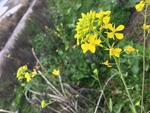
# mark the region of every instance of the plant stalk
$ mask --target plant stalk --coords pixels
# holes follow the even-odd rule
[[[132,101],[132,99],[129,92],[127,87],[126,82],[120,68],[120,62],[119,64],[116,58],[117,57],[114,57],[115,61],[116,62],[119,73],[121,79],[123,83],[128,97],[132,107],[133,107],[133,109],[134,113],[137,113],[134,105]]]
[[[141,101],[141,113],[143,113],[143,108],[144,102],[143,104],[144,96],[144,91],[145,77],[145,56],[146,42],[146,31],[144,28],[144,31],[143,38],[144,36],[143,41],[143,69],[142,82],[142,88]],[[147,10],[148,6],[147,4],[145,9],[144,16],[144,24],[146,24],[147,14]]]

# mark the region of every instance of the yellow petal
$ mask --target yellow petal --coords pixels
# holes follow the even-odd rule
[[[28,83],[31,79],[31,78],[28,72],[26,72],[25,75],[26,80]]]
[[[119,48],[115,48],[114,50],[113,48],[113,55],[117,57],[120,57],[120,52],[123,50]]]
[[[106,26],[110,21],[110,17],[106,16],[108,17],[104,17],[103,20],[103,22]]]
[[[120,25],[114,30],[116,31],[120,31],[124,29],[124,25]]]
[[[116,38],[120,40],[123,39],[124,35],[121,33],[115,33]]]
[[[113,57],[113,48],[110,48],[109,51],[110,59],[112,55]]]
[[[107,27],[112,31],[114,31],[114,29],[112,25],[113,24],[108,24]]]
[[[89,50],[93,53],[95,53],[96,47],[94,45],[90,45],[89,48]]]
[[[105,11],[102,13],[105,15],[110,15],[111,11],[109,10]]]
[[[107,32],[107,37],[110,38],[114,38],[114,33],[112,32]]]
[[[81,47],[83,51],[83,53],[86,53],[87,52],[89,48],[89,44],[82,44]]]
[[[140,3],[135,6],[136,10],[140,12],[141,11],[143,10],[144,6],[144,4],[142,0]]]

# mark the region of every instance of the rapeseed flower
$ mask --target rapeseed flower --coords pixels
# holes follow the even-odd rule
[[[135,6],[136,11],[140,12],[141,11],[143,10],[144,6],[145,5],[143,1],[139,1],[141,2],[139,3]]]
[[[23,79],[24,78],[24,74],[27,69],[28,69],[27,66],[28,65],[23,65],[25,66],[20,67],[17,72],[17,76],[18,80]]]
[[[102,21],[104,16],[109,16],[111,12],[112,11],[106,10],[108,11],[102,11],[102,10],[98,13],[96,13],[96,18],[98,18],[100,22],[101,21]]]
[[[76,33],[75,38],[77,38],[77,44],[78,46],[80,42],[79,41],[79,40],[84,38],[85,36],[93,31],[93,29],[95,29],[94,25],[96,13],[95,11],[91,11],[86,14],[82,13],[81,16],[82,14],[82,18],[79,19],[79,23],[78,21],[77,24],[75,31],[76,29],[77,35]]]
[[[18,80],[22,80],[22,79],[26,81],[26,82],[30,82],[31,80],[31,76],[33,78],[37,73],[35,69],[34,68],[33,72],[29,71],[27,67],[27,65],[23,65],[25,66],[20,67],[17,72],[17,78]],[[24,84],[23,82],[22,84]]]
[[[107,59],[106,61],[101,64],[103,64],[109,67],[112,67]]]
[[[81,46],[81,47],[83,51],[83,53],[85,53],[89,50],[93,53],[95,53],[96,49],[96,46],[101,46],[102,47],[101,41],[102,42],[99,38],[98,40],[98,35],[96,34],[92,34],[90,35],[84,40],[82,41],[84,42]]]
[[[113,40],[116,35],[116,38],[120,40],[124,37],[123,33],[117,33],[118,31],[122,31],[124,29],[124,25],[119,25],[116,29],[114,24],[114,27],[112,24],[108,24],[107,26],[110,31],[111,32],[106,32],[108,37],[109,38],[113,38]]]
[[[57,76],[59,75],[60,71],[55,69],[54,69],[52,73],[53,74]]]
[[[145,30],[146,30],[150,29],[150,25],[146,24],[143,24],[142,28]]]
[[[107,16],[103,18],[103,24],[104,22],[103,28],[108,29],[108,26],[110,21],[110,17],[108,16]]]
[[[124,47],[124,51],[128,54],[130,54],[130,53],[135,51],[135,49],[131,46],[129,45]]]
[[[28,82],[32,79],[31,78],[28,72],[25,73],[26,82]]]
[[[34,77],[37,73],[35,69],[34,69],[32,73],[31,71],[31,77]]]
[[[93,73],[97,75],[98,75],[98,70],[96,69],[94,69]]]
[[[112,48],[111,46],[110,48],[105,50],[109,50],[110,59],[112,55],[113,56],[114,56],[119,58],[120,56],[120,54],[122,50],[121,48],[115,48],[113,47],[114,45],[113,43]]]
[[[41,105],[42,108],[46,107],[46,104],[44,100],[42,100]]]

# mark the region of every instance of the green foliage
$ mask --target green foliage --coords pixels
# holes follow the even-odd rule
[[[111,16],[111,22],[112,22],[117,26],[121,24],[126,25],[128,21],[131,14],[130,8],[125,7],[123,4],[118,4],[114,6],[111,10],[112,11]]]
[[[36,14],[32,14],[28,20],[27,25],[25,31],[26,36],[30,37],[35,51],[40,61],[45,68],[50,74],[55,69],[59,69],[62,77],[62,82],[70,84],[75,87],[80,88],[90,88],[94,89],[99,90],[99,81],[103,87],[106,81],[114,74],[114,70],[107,67],[101,64],[110,57],[104,52],[97,50],[95,54],[88,52],[84,55],[80,46],[76,46],[76,40],[74,39],[75,31],[75,26],[78,18],[81,17],[81,12],[85,13],[90,10],[94,10],[98,11],[101,9],[112,9],[111,17],[111,21],[117,25],[123,24],[126,25],[128,20],[131,13],[129,8],[134,6],[136,1],[132,2],[129,7],[123,6],[119,4],[116,5],[116,2],[108,1],[104,2],[105,0],[101,1],[93,0],[76,0],[72,1],[68,0],[47,0],[47,6],[41,10],[35,11]],[[118,44],[121,48],[128,44],[139,50],[139,52],[132,53],[129,55],[124,54],[120,60],[122,65],[121,67],[131,93],[131,96],[135,104],[140,98],[141,87],[142,73],[142,68],[140,64],[142,63],[142,56],[141,56],[143,48],[141,44],[134,44],[134,42],[129,40],[126,38]],[[115,76],[107,85],[105,91],[106,100],[104,99],[99,105],[103,107],[99,109],[104,113],[108,111],[108,107],[109,105],[109,111],[116,113],[127,112],[131,109],[124,106],[128,105],[128,100],[126,100],[126,94],[125,92],[119,76]],[[41,110],[39,107],[31,106],[26,100],[24,94],[26,89],[32,87],[32,90],[42,92],[50,92],[45,81],[38,76],[34,81],[35,85],[29,84],[24,89],[20,86],[21,87],[16,88],[13,102],[12,103],[12,107],[14,111],[18,110],[21,112],[26,113],[30,112],[37,113]],[[86,93],[86,91],[83,95],[96,103],[99,95],[98,96],[96,92]],[[145,102],[148,106],[150,96],[149,91],[149,85],[147,85],[150,81],[148,74],[147,73],[146,86],[146,100]],[[147,64],[146,66],[146,70],[149,74],[149,70],[150,54],[148,51],[150,51],[150,46],[148,46],[146,54],[146,60]],[[47,73],[45,75],[59,89],[58,84],[58,80],[54,77],[49,76]],[[95,105],[88,107],[86,111],[93,112],[95,108]],[[42,97],[38,96],[39,100],[46,99],[48,103],[50,100],[46,97]],[[98,78],[93,71],[98,68]],[[35,95],[28,93],[28,95],[32,100]],[[67,95],[71,95],[69,91]],[[35,105],[40,105],[40,102]],[[56,107],[55,104],[51,106]],[[82,105],[86,108],[87,106]],[[108,100],[108,105],[106,104]],[[60,109],[59,107],[56,108]]]

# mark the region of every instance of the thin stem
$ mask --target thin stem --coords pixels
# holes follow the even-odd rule
[[[100,85],[100,90],[102,90],[103,93],[103,91],[103,89],[101,84],[100,81],[98,74],[96,74],[98,79],[99,87]],[[107,106],[108,104],[107,99],[105,95],[106,94],[102,93],[106,102]],[[96,104],[99,105],[99,102]]]
[[[100,101],[102,97],[102,96],[104,93],[105,88],[109,81],[116,75],[118,74],[116,73],[112,75],[106,82],[100,95],[95,109],[94,113],[96,113],[99,106]]]
[[[135,107],[133,103],[129,92],[127,87],[126,82],[123,75],[121,71],[120,64],[120,62],[119,64],[116,57],[114,57],[116,63],[119,73],[121,79],[123,83],[128,97],[133,108],[134,113],[137,113]]]
[[[143,42],[143,70],[142,83],[142,88],[141,101],[141,113],[143,113],[143,107],[144,103],[143,105],[144,91],[145,77],[145,56],[146,42],[146,31],[144,28],[144,32],[143,37],[144,37]],[[146,24],[147,14],[146,16],[147,12],[148,5],[147,4],[145,9],[144,16],[144,24]]]
[[[1,109],[0,110],[1,113],[3,112],[4,113],[17,113],[15,112],[9,111]]]

